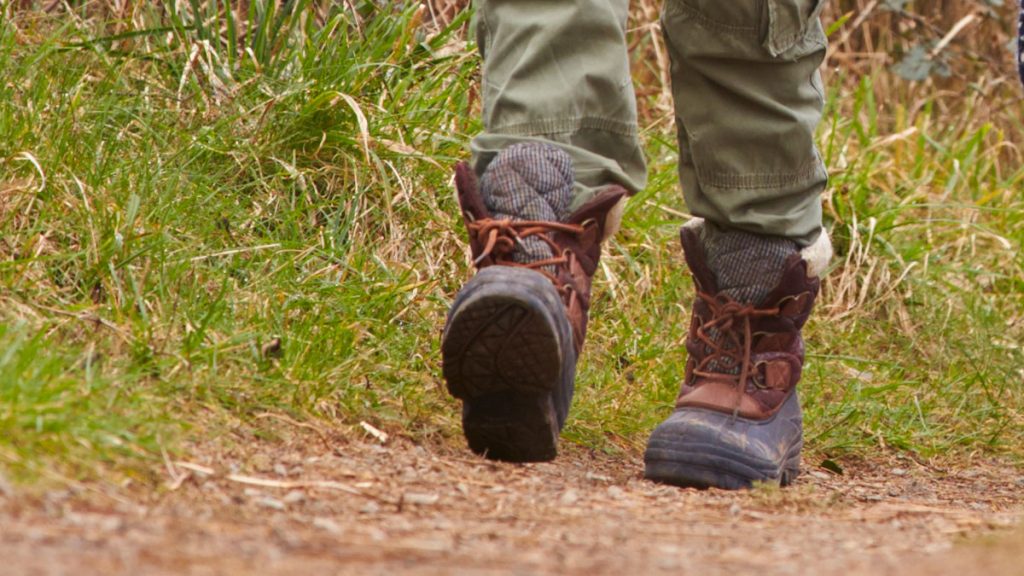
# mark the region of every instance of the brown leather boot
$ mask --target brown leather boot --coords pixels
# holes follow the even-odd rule
[[[552,460],[556,455],[558,436],[568,414],[574,387],[575,365],[583,345],[591,296],[591,281],[597,267],[609,213],[628,193],[621,187],[611,186],[562,221],[495,219],[482,198],[475,174],[464,162],[456,168],[456,185],[474,262],[479,271],[459,292],[449,311],[442,342],[443,372],[450,393],[463,401],[463,427],[470,449],[489,458],[520,462]]]
[[[686,487],[735,489],[749,487],[756,481],[774,481],[786,485],[797,477],[802,443],[802,416],[796,389],[804,359],[804,344],[800,333],[813,307],[820,285],[818,276],[832,252],[824,232],[816,245],[799,252],[793,246],[788,257],[783,254],[781,275],[756,302],[738,301],[718,287],[715,271],[709,268],[701,235],[702,222],[698,221],[682,229],[681,240],[697,293],[686,345],[689,357],[675,412],[652,433],[645,454],[645,477],[655,481]]]

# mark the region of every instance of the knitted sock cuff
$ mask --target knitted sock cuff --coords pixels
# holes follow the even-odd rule
[[[738,301],[760,305],[781,279],[787,258],[798,251],[797,244],[786,238],[760,235],[738,230],[722,228],[706,221],[701,233],[701,239],[704,247],[707,265],[714,275],[720,291]]]
[[[490,164],[481,179],[481,191],[485,204],[495,217],[528,220],[563,221],[568,218],[572,197],[574,177],[571,157],[555,145],[531,142],[514,145],[499,153]]]
[[[551,144],[529,142],[514,145],[502,151],[494,158],[481,178],[481,194],[485,205],[496,219],[551,221],[561,222],[567,220],[570,215],[574,178],[572,159],[565,151]],[[540,239],[531,237],[524,240],[520,248],[513,253],[513,259],[521,264],[553,257],[550,247]]]

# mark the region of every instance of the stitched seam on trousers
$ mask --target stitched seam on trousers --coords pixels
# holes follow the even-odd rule
[[[806,42],[810,31],[806,30],[792,34],[780,39],[776,39],[773,44],[778,51],[779,49],[779,54],[783,54]],[[809,54],[821,49],[827,47],[827,41],[817,39],[809,44],[801,53],[805,52]]]
[[[679,163],[685,165],[689,166],[693,166],[694,164],[692,153],[686,148],[679,148]]]
[[[544,119],[523,123],[498,126],[489,129],[490,132],[524,136],[528,136],[575,133],[584,130],[596,130],[616,134],[621,136],[634,137],[638,133],[636,125],[612,119],[595,117],[584,117],[580,118]]]
[[[727,33],[737,34],[739,33],[748,34],[753,33],[758,35],[760,31],[758,26],[745,26],[731,25],[719,22],[709,18],[698,10],[678,0],[672,3],[673,7],[696,21],[701,26],[707,29]]]
[[[823,166],[818,160],[796,172],[788,173],[773,173],[731,174],[697,170],[698,179],[702,185],[720,188],[730,188],[748,190],[776,189],[782,187],[797,184],[824,174]]]

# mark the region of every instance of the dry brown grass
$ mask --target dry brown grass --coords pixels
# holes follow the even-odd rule
[[[936,114],[948,118],[958,115],[974,123],[993,122],[1006,116],[1006,107],[1016,99],[1015,67],[1009,45],[1013,36],[1015,8],[1012,2],[996,8],[978,0],[918,0],[899,12],[891,10],[883,0],[842,0],[828,3],[822,15],[827,28],[837,23],[825,68],[829,81],[855,85],[863,76],[872,76],[876,98],[882,102],[902,102],[913,112],[926,105],[934,105]],[[642,121],[648,129],[662,127],[671,120],[672,108],[668,69],[669,63],[658,24],[662,0],[631,0],[630,45]],[[901,58],[902,54],[917,44],[943,44],[935,55],[949,62],[952,74],[950,78],[934,78],[924,82],[909,82],[887,71]],[[431,0],[427,3],[430,14],[438,20],[447,21],[469,4],[471,0]],[[882,127],[890,128],[892,124],[882,117]],[[964,98],[971,93],[978,94],[976,98]]]
[[[885,0],[840,0],[828,3],[822,14],[827,27],[839,22],[833,33],[829,57],[825,68],[833,80],[854,83],[863,75],[876,75],[874,88],[880,100],[936,102],[940,114],[958,113],[965,92],[979,85],[993,103],[994,108],[971,108],[976,119],[987,121],[1005,106],[1005,98],[997,97],[1004,84],[1013,84],[1014,64],[1009,45],[1013,36],[1015,6],[1011,1],[998,8],[980,0],[918,0],[895,12]],[[670,118],[671,106],[667,56],[660,35],[658,20],[663,0],[631,0],[630,45],[642,117],[649,128]],[[78,12],[112,18],[116,34],[117,22],[127,25],[136,19],[140,10],[153,4],[136,0],[12,0],[0,8],[4,12],[31,10],[59,11],[74,7]],[[910,83],[892,74],[876,74],[891,67],[905,51],[918,44],[941,44],[935,55],[949,62],[953,76],[920,83]],[[424,0],[424,21],[448,23],[471,4],[471,0]],[[322,17],[335,2],[329,0],[315,0],[312,10]],[[235,0],[230,3],[238,16],[246,12],[249,0]],[[355,12],[352,0],[342,0],[344,4]]]
[[[275,75],[244,60],[232,92],[221,92],[209,74],[207,39],[227,58],[238,49],[206,34],[143,34],[94,52],[91,45],[44,59],[46,77],[24,68],[0,86],[30,86],[50,77],[54,89],[14,91],[9,101],[25,114],[23,134],[42,133],[40,140],[8,138],[13,180],[0,185],[0,219],[11,223],[0,243],[8,289],[0,305],[17,322],[47,330],[37,348],[73,350],[46,364],[58,377],[74,356],[86,367],[100,354],[113,359],[105,374],[122,388],[121,366],[138,371],[138,402],[149,402],[147,374],[163,369],[175,397],[192,395],[233,415],[274,405],[336,419],[373,413],[374,424],[426,435],[453,429],[437,382],[436,333],[446,302],[466,275],[462,238],[447,191],[447,164],[465,155],[465,136],[476,129],[478,64],[456,33],[444,41],[442,58],[426,58],[415,34],[459,15],[468,0],[434,0],[414,15],[415,4],[394,19],[366,10],[367,1],[333,2],[351,25],[346,34],[303,44],[327,55],[305,60],[304,76]],[[1014,452],[1020,414],[998,383],[1016,371],[1021,264],[1013,258],[1020,245],[1020,103],[1011,65],[998,65],[1011,21],[972,20],[944,45],[957,64],[952,78],[911,84],[886,71],[907,44],[943,37],[972,10],[927,19],[894,15],[866,0],[831,5],[825,20],[834,22],[829,111],[819,136],[834,180],[824,199],[839,253],[823,299],[811,384],[825,390],[810,401],[817,422],[844,422],[843,431],[824,424],[812,431],[821,452],[879,443],[928,451],[1004,443]],[[592,338],[572,439],[582,445],[638,449],[676,381],[680,345],[650,306],[675,319],[691,293],[676,251],[664,250],[674,235],[673,224],[637,208],[626,215],[628,232],[608,251],[607,292]],[[673,114],[666,55],[657,22],[661,0],[633,0],[629,37],[653,184],[637,206],[664,207],[669,220],[682,217],[671,144]],[[107,0],[56,3],[20,1],[12,43],[25,51],[128,31],[160,28],[168,16],[156,3]],[[145,188],[119,174],[147,174],[164,158],[191,159],[183,179],[170,169]],[[131,151],[91,178],[93,151],[120,144],[131,137]],[[283,340],[285,371],[275,372],[278,359],[251,366],[272,336]],[[271,88],[299,76],[312,88],[286,99],[257,85],[266,78]],[[63,112],[52,94],[79,93],[83,112]],[[309,103],[338,88],[353,102],[320,108]],[[384,82],[368,62],[385,63],[400,75]],[[138,95],[114,81],[128,77],[151,89]],[[140,125],[168,139],[149,139],[122,127]],[[870,380],[890,393],[857,396]],[[325,14],[328,0],[314,0],[315,7],[298,15]],[[166,57],[163,69],[139,55]],[[43,168],[37,171],[20,151],[28,150]],[[79,67],[79,75],[67,74],[66,56]],[[35,200],[46,174],[46,203]],[[50,33],[68,21],[74,34]],[[223,156],[211,156],[205,142],[216,143]],[[829,375],[852,373],[853,385]],[[639,333],[656,335],[632,346]],[[355,108],[369,120],[361,129]]]

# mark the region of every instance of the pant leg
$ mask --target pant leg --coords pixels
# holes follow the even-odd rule
[[[662,23],[672,62],[672,79],[680,147],[680,177],[689,211],[718,224],[757,233],[788,237],[805,246],[814,240],[822,230],[820,196],[828,177],[813,137],[821,117],[824,97],[819,68],[825,54],[827,41],[818,16],[826,0],[666,0]]]
[[[616,182],[634,193],[646,185],[646,167],[638,139],[636,103],[631,80],[626,41],[627,0],[476,0],[478,46],[483,56],[483,110],[485,131],[472,141],[474,168],[480,175],[498,152],[515,143],[539,139],[559,145],[573,157],[576,181],[573,209],[589,200],[600,187]]]

